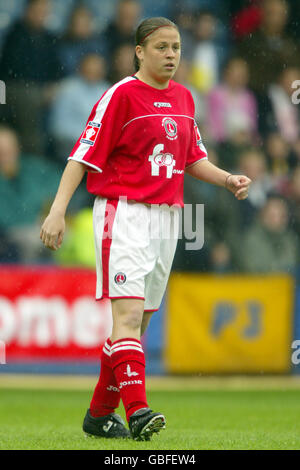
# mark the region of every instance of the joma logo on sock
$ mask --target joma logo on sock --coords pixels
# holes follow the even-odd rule
[[[130,366],[128,363],[126,372],[123,373],[126,375],[128,375],[128,377],[140,375],[137,372],[133,371],[132,372]]]
[[[124,381],[119,384],[119,389],[123,388],[125,386],[130,385],[141,384],[143,383],[142,380],[134,380],[130,381]]]
[[[110,391],[119,392],[119,389],[117,387],[110,385],[107,387],[107,391]]]

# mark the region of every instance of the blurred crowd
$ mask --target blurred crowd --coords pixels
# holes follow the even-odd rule
[[[134,31],[140,21],[147,16],[167,16],[179,25],[182,41],[182,60],[174,79],[190,89],[196,105],[195,116],[212,162],[233,173],[244,173],[253,180],[247,201],[238,201],[224,189],[198,181],[185,175],[185,204],[205,204],[205,243],[201,251],[185,250],[186,239],[179,240],[173,268],[177,270],[224,273],[233,272],[295,272],[300,260],[300,93],[300,3],[292,0],[187,0],[183,2],[174,0],[66,0],[62,3],[55,0],[0,0],[0,79],[6,83],[6,105],[0,105],[0,263],[40,263],[94,266],[91,207],[94,199],[85,189],[85,181],[80,185],[70,205],[64,244],[58,252],[46,251],[39,239],[40,225],[54,197],[67,157],[83,129],[93,105],[112,84],[135,72],[133,62],[135,48]]]

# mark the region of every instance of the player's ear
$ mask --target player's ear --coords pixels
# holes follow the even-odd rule
[[[141,45],[137,45],[135,51],[136,51],[136,55],[139,60],[143,59],[143,49]]]

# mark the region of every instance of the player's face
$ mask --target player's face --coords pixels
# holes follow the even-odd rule
[[[156,81],[161,82],[170,80],[174,75],[179,64],[181,51],[180,46],[180,36],[177,30],[172,27],[162,27],[149,36],[149,37],[144,47],[140,47],[140,53],[139,57],[140,61],[140,70],[150,76]]]

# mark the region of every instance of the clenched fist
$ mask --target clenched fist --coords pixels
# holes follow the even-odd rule
[[[241,175],[228,175],[226,179],[225,186],[228,190],[232,192],[238,200],[243,200],[247,198],[248,196],[248,192],[250,185],[252,181],[247,176]]]

